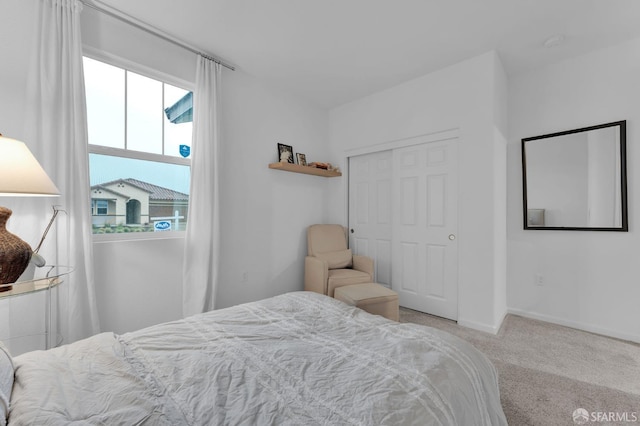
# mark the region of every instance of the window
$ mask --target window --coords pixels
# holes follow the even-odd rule
[[[92,207],[93,215],[107,215],[108,213],[108,201],[106,200],[93,199],[92,202]]]
[[[189,202],[190,168],[190,150],[192,130],[192,93],[186,89],[90,58],[84,57],[84,66],[89,144],[89,157],[93,234],[168,231],[185,231]]]

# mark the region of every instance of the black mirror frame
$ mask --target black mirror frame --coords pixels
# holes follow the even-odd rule
[[[523,195],[523,230],[553,230],[576,231],[605,231],[628,232],[628,215],[627,192],[626,141],[626,120],[614,122],[549,134],[538,136],[525,138],[521,140],[522,169]],[[556,227],[534,226],[528,226],[527,184],[526,177],[526,160],[525,143],[531,141],[577,133],[609,127],[614,127],[619,125],[620,135],[620,143],[621,207],[622,219],[620,227]]]

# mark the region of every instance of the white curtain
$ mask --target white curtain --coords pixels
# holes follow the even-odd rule
[[[40,231],[51,217],[51,204],[60,205],[67,215],[61,214],[56,223],[56,235],[49,235],[42,251],[49,263],[65,264],[74,268],[74,272],[68,276],[59,288],[58,329],[66,342],[72,342],[99,332],[99,324],[94,285],[93,254],[88,163],[87,126],[80,26],[81,3],[76,0],[38,0],[35,42],[30,70],[25,133],[26,142],[61,192],[61,198],[38,203],[42,207],[37,214],[41,221]]]
[[[185,317],[214,309],[219,272],[219,116],[219,94],[221,65],[199,55],[197,56],[196,85],[193,96],[193,133],[190,196],[183,271],[183,313]]]

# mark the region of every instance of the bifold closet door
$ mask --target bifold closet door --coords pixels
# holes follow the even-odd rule
[[[455,320],[457,319],[457,175],[457,139],[420,144],[349,158],[349,220],[350,246],[355,254],[367,255],[375,259],[376,281],[391,288],[398,292],[401,306]]]
[[[457,175],[457,140],[449,140],[413,146],[394,150],[394,171],[393,188],[394,200],[392,259],[393,268],[392,281],[393,289],[398,293],[401,306],[447,318],[457,320],[458,291],[457,220]]]
[[[349,226],[350,246],[355,254],[368,256],[374,258],[375,276],[376,282],[391,288],[392,210],[392,151],[383,151],[349,158]]]

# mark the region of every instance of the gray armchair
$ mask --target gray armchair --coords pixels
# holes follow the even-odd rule
[[[333,297],[335,288],[348,285],[373,282],[374,274],[374,260],[365,256],[352,255],[351,250],[347,248],[347,241],[345,228],[340,225],[311,225],[307,231],[308,254],[305,260],[305,290],[312,291]]]

